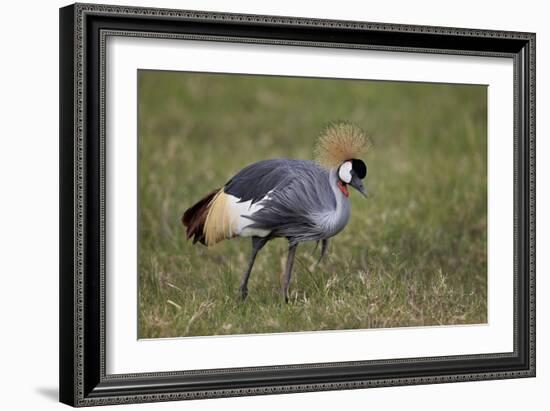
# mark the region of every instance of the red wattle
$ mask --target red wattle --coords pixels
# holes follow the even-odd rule
[[[340,181],[338,181],[337,185],[344,195],[347,197],[349,196],[349,193],[347,189],[346,185],[345,185]]]

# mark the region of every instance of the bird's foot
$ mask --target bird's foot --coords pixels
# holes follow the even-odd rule
[[[288,304],[289,302],[289,295],[288,291],[283,290],[282,293],[282,297],[283,295],[284,302]]]
[[[245,287],[241,286],[239,290],[242,301],[245,301],[247,297],[248,293],[248,291],[247,287]]]

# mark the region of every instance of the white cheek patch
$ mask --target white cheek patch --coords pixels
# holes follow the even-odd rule
[[[346,183],[350,183],[352,178],[351,173],[352,166],[352,162],[348,161],[347,161],[340,166],[338,173],[341,180]]]

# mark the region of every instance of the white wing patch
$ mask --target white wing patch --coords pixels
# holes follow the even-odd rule
[[[233,230],[233,234],[242,237],[249,237],[253,236],[264,237],[270,234],[271,231],[263,229],[248,227],[255,222],[245,217],[251,216],[258,211],[263,208],[262,201],[269,198],[270,191],[263,199],[253,204],[251,200],[244,202],[239,202],[239,198],[229,194],[227,194],[228,198],[228,208],[230,211]]]

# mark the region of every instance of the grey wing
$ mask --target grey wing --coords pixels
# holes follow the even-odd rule
[[[268,229],[276,236],[287,237],[292,242],[315,240],[325,238],[324,226],[318,222],[319,216],[336,208],[336,201],[332,190],[330,186],[328,172],[311,162],[305,162],[294,168],[294,174],[291,181],[287,181],[286,185],[272,192],[261,202],[262,208],[249,217],[254,222],[253,227]]]
[[[254,163],[244,168],[228,181],[224,187],[224,192],[238,198],[240,202],[250,201],[254,204],[262,199],[271,191],[286,184],[291,180],[294,173],[296,160],[284,159],[273,159],[269,160],[265,160]]]

